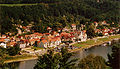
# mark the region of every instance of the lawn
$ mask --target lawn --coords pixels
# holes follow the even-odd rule
[[[19,60],[27,59],[31,58],[35,58],[37,56],[27,55],[17,55],[15,56],[9,56],[6,58],[5,59],[5,64],[7,62],[11,62]]]
[[[113,35],[115,36],[111,36],[103,38],[98,38],[96,41],[96,43],[94,39],[88,40],[87,41],[74,44],[73,45],[73,46],[82,47],[86,47],[87,46],[100,44],[106,41],[109,41],[116,38],[120,38],[120,35]]]
[[[43,49],[45,48],[36,47],[32,47],[32,49],[39,50]]]
[[[39,5],[36,3],[34,4],[0,4],[0,6],[11,6],[9,7],[18,6],[26,6],[35,5]]]
[[[102,41],[104,42],[105,41],[110,41],[111,39],[106,37],[104,38],[100,38],[97,40]]]
[[[116,36],[111,36],[108,38],[115,39],[116,38],[120,38],[120,35],[114,35]]]
[[[87,41],[74,44],[72,45],[75,46],[81,47],[86,46],[92,45],[96,42],[93,40],[87,40]]]

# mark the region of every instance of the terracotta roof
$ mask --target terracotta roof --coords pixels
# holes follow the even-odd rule
[[[35,33],[33,34],[38,35],[40,33]]]
[[[38,36],[43,36],[43,34],[41,33],[39,33]]]
[[[41,38],[41,40],[44,40],[46,38]]]
[[[26,29],[26,27],[24,26],[21,28]]]
[[[86,33],[86,30],[83,30],[84,33]]]
[[[4,42],[6,38],[0,38],[0,42]]]
[[[51,30],[53,28],[47,27],[47,30]]]
[[[47,40],[42,40],[41,42],[45,43],[49,42]]]
[[[44,34],[49,35],[51,33],[46,33]]]
[[[76,26],[76,24],[72,24],[72,26]]]
[[[25,35],[25,37],[30,37],[32,35]]]
[[[29,39],[30,43],[32,41],[35,41],[35,39]]]
[[[17,44],[15,43],[17,42],[11,42],[8,44],[13,45]]]
[[[76,37],[74,36],[70,36],[70,38]]]
[[[95,20],[94,23],[97,23]]]

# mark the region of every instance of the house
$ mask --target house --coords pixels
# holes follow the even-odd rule
[[[7,36],[6,35],[2,35],[1,38],[6,38]]]
[[[51,35],[52,34],[54,36],[59,36],[59,33],[55,32],[57,31],[52,31]]]
[[[97,29],[96,28],[95,33],[99,33],[98,34],[103,32],[99,29]]]
[[[98,24],[95,20],[94,24],[96,28],[98,25]]]
[[[38,40],[37,47],[43,48],[47,48],[48,46],[48,41],[44,39],[45,40],[39,41]]]
[[[0,42],[0,47],[7,48],[7,46],[5,42]]]
[[[76,40],[75,36],[71,35],[73,36],[70,36],[70,41],[71,41],[75,42],[75,38]]]
[[[76,30],[76,24],[72,24],[72,26],[71,24],[72,30]]]
[[[38,38],[33,38],[35,39],[30,39],[27,41],[31,44],[29,45],[33,45],[35,42],[36,41],[40,41],[40,39]]]
[[[13,47],[16,43],[15,41],[12,41],[8,43],[7,46],[9,46]]]
[[[52,28],[51,27],[47,27],[47,30],[50,34],[52,30]]]
[[[62,41],[70,41],[70,38],[71,34],[69,33],[63,32],[60,34]]]
[[[59,34],[60,32],[61,34],[62,29],[61,28],[57,28]]]
[[[83,30],[82,32],[81,30],[78,36],[78,40],[81,41],[86,41],[87,39],[87,37],[86,30]]]
[[[102,34],[106,36],[109,35],[108,32],[110,30],[106,29],[102,29]]]
[[[104,21],[103,20],[102,25],[106,25],[107,23],[108,22]]]
[[[20,43],[19,46],[19,48],[25,48],[26,46],[26,44],[24,43]]]

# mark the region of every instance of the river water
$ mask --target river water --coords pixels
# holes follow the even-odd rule
[[[108,45],[104,46],[104,44],[101,45],[92,47],[88,49],[86,49],[82,51],[77,51],[75,55],[72,57],[71,56],[71,60],[73,58],[80,58],[81,59],[90,54],[95,54],[93,55],[102,56],[105,60],[106,58],[106,62],[108,60],[107,55],[108,54],[112,53],[112,51],[111,46],[106,46]],[[29,60],[27,61],[18,62],[10,63],[9,62],[8,67],[11,69],[33,69],[34,65],[36,64],[37,60]],[[119,43],[118,39],[117,41],[112,41],[112,44],[117,43]]]

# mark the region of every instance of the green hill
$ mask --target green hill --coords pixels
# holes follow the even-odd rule
[[[0,19],[1,31],[2,33],[11,32],[16,32],[16,28],[11,24],[20,24],[24,26],[28,25],[29,23],[33,22],[34,26],[31,28],[37,32],[46,32],[46,28],[49,26],[54,28],[55,31],[58,27],[62,28],[66,26],[68,26],[73,23],[75,23],[79,25],[81,24],[85,24],[87,22],[101,21],[105,20],[109,23],[115,22],[115,24],[118,24],[120,17],[119,8],[120,10],[120,3],[119,1],[107,0],[98,2],[95,0],[47,0],[38,0],[41,2],[39,2],[36,0],[35,1],[37,2],[33,2],[31,3],[30,1],[28,2],[25,0],[27,2],[21,2],[24,0],[19,1],[16,3],[15,1],[17,0],[11,0],[13,1],[7,2],[5,2],[7,4],[1,4],[0,5]],[[10,2],[14,2],[15,3],[11,5]],[[18,3],[25,3],[27,4],[17,4]],[[8,0],[3,0],[6,1],[10,1]],[[0,3],[5,3],[3,2],[1,2]],[[22,20],[23,22],[23,23],[21,22]],[[34,0],[31,0],[32,1]]]

